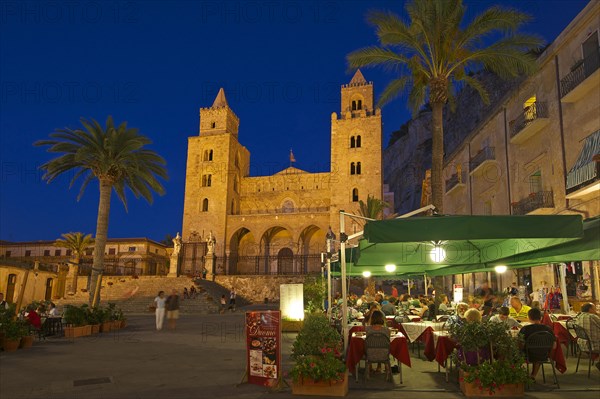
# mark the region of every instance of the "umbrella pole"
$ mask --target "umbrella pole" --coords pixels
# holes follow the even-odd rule
[[[408,284],[407,286],[408,290],[408,295],[411,295],[411,280],[409,279],[407,280]]]
[[[427,276],[428,275],[424,274],[424,282],[425,296],[429,295],[428,294],[427,280]]]
[[[566,286],[566,264],[561,262],[560,267],[560,283],[563,300],[564,308],[566,314],[570,314],[570,307],[568,302],[568,298]]]
[[[345,223],[343,211],[341,209],[340,214],[340,256],[341,272],[342,294],[342,335],[344,343],[344,353],[346,353],[348,345],[347,326],[348,321],[347,318],[347,295],[346,291],[347,287],[346,280],[346,256],[345,258],[346,241],[343,237],[345,234]]]

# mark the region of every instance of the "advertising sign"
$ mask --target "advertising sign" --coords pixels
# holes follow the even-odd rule
[[[453,302],[455,303],[462,302],[463,300],[463,286],[460,284],[454,284],[453,287]]]
[[[281,373],[281,311],[251,311],[246,313],[245,322],[247,353],[248,383],[271,387],[276,385]]]

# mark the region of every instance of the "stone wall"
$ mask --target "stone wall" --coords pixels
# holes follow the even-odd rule
[[[237,294],[254,303],[263,302],[266,297],[270,302],[279,300],[280,288],[280,284],[295,284],[304,283],[306,276],[240,276],[218,275],[215,278],[215,282],[230,290],[235,287]]]

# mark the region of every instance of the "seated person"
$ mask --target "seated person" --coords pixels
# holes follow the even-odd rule
[[[25,315],[28,322],[36,329],[40,329],[42,324],[41,319],[38,313],[32,308],[30,308],[26,315]]]
[[[449,302],[447,295],[443,294],[441,294],[440,297],[440,301],[441,301],[438,309],[440,314],[444,314],[449,310],[448,306]]]
[[[367,338],[371,334],[376,332],[385,334],[389,339],[390,335],[390,331],[386,325],[386,319],[384,314],[380,310],[376,310],[372,312],[370,320],[369,325],[367,325],[365,329]],[[376,369],[377,372],[381,370],[381,365],[379,362]]]
[[[520,321],[524,321],[528,319],[528,313],[531,308],[527,305],[523,305],[519,297],[517,296],[512,296],[510,300],[510,304],[511,306],[509,310],[510,312],[510,316]]]
[[[581,313],[576,317],[575,322],[585,330],[590,340],[590,342],[593,351],[600,351],[600,317],[598,316],[596,308],[593,303],[587,303],[581,306]],[[600,370],[600,360],[595,366]]]
[[[365,326],[370,324],[370,318],[375,311],[381,311],[381,309],[378,303],[377,302],[373,302],[370,307],[368,311],[365,313],[363,323]]]
[[[493,308],[489,306],[486,305],[481,308],[482,319],[485,321],[489,319],[492,315]]]
[[[419,315],[422,319],[431,320],[429,321],[435,320],[436,313],[435,310],[435,305],[434,300],[430,299],[428,300],[424,300],[423,306]]]
[[[49,306],[50,308],[48,312],[48,317],[53,318],[61,317],[60,314],[59,314],[55,304],[51,302]]]
[[[506,324],[508,329],[516,328],[520,328],[520,323],[516,320],[508,315],[511,313],[508,307],[501,307],[498,314],[491,317],[490,320],[492,322],[501,322]]]
[[[465,312],[469,309],[469,305],[467,303],[461,302],[456,305],[456,314],[452,315],[448,320],[447,322],[450,324],[461,324],[464,322],[464,318]]]
[[[554,336],[553,330],[549,327],[541,323],[542,317],[542,312],[538,309],[535,308],[528,310],[528,319],[531,324],[525,326],[520,330],[519,334],[523,334],[524,342],[534,333],[542,331],[546,331],[550,333]],[[533,358],[533,365],[531,377],[535,379],[540,367],[540,363],[535,362],[536,357],[536,353],[529,353]],[[545,352],[544,354],[540,354],[540,360],[546,360],[541,358],[545,356]],[[556,339],[552,347],[555,348],[556,346]]]
[[[388,301],[381,306],[381,310],[386,316],[389,315],[396,315],[396,298],[392,297],[390,297]]]
[[[482,319],[482,315],[481,314],[477,309],[472,308],[467,310],[464,314],[465,322],[468,323],[481,323]]]

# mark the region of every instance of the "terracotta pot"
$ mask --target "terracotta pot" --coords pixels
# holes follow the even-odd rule
[[[98,334],[100,331],[100,325],[98,324],[93,324],[95,325],[91,325],[91,334]]]
[[[300,381],[292,383],[292,394],[297,395],[324,396],[345,397],[348,392],[348,372],[345,372],[343,381],[315,381],[309,378],[301,378]]]
[[[120,328],[120,324],[121,324],[119,320],[114,320],[111,322],[112,324],[111,330],[119,330]]]
[[[4,338],[3,341],[3,348],[5,352],[12,352],[16,351],[19,347],[20,343],[20,339],[15,340],[11,340]]]
[[[469,383],[464,380],[464,376],[469,374],[462,371],[463,370],[459,370],[459,374],[460,388],[463,393],[466,397],[479,397],[483,396],[506,397],[524,397],[524,383],[511,384],[507,384],[503,385],[501,389],[496,388],[494,393],[490,394],[487,390],[480,390],[477,385],[473,382]]]
[[[32,347],[34,339],[35,338],[31,335],[29,335],[21,338],[19,348],[24,349]]]
[[[106,333],[104,332],[110,332],[112,327],[112,322],[105,322],[100,325],[100,332]]]
[[[65,339],[66,338],[76,338],[84,336],[86,332],[86,326],[82,326],[78,327],[69,326],[64,328]]]
[[[84,328],[83,332],[83,336],[91,336],[92,334],[92,325],[86,325],[82,327]]]

